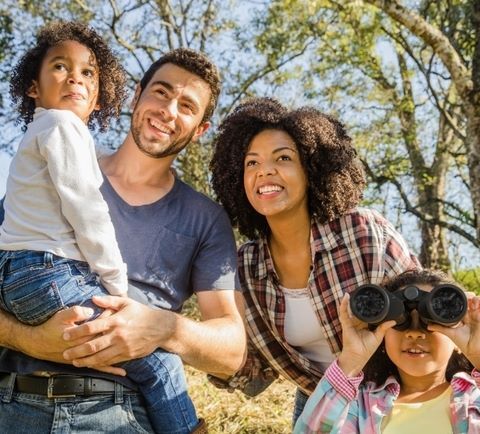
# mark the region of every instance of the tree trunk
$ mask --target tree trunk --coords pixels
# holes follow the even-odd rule
[[[445,186],[448,167],[449,154],[444,152],[446,143],[453,138],[452,130],[448,128],[442,117],[440,120],[438,137],[435,156],[432,166],[428,167],[422,155],[418,140],[413,89],[407,64],[402,53],[397,50],[397,57],[402,83],[403,94],[401,99],[394,90],[393,95],[398,112],[402,133],[412,167],[412,173],[418,197],[418,209],[424,218],[420,218],[419,227],[421,235],[421,245],[419,259],[423,266],[448,271],[450,267],[447,244],[445,234],[445,229],[438,223],[445,220],[443,202],[445,195]]]
[[[466,144],[468,151],[468,159],[470,190],[472,200],[477,238],[480,239],[480,101],[480,59],[480,0],[472,0],[473,10],[472,18],[476,31],[476,39],[473,66],[471,72],[462,61],[456,50],[450,43],[447,37],[441,31],[424,20],[421,16],[410,11],[395,0],[364,0],[365,2],[376,6],[381,9],[395,21],[405,27],[431,47],[441,60],[451,75],[451,79],[457,90],[465,109],[466,117]]]

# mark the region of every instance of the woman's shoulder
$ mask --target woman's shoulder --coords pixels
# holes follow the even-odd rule
[[[392,227],[391,223],[383,216],[378,211],[368,208],[357,207],[349,210],[344,214],[326,223],[322,224],[315,218],[314,223],[321,232],[332,232],[338,236],[346,232],[352,231],[355,233],[359,231],[362,232],[370,232],[373,230],[382,230],[387,227]]]
[[[260,248],[260,240],[256,239],[258,240],[250,240],[241,245],[238,249],[239,258],[240,257],[244,257],[253,255],[258,253],[258,252]]]
[[[360,223],[377,224],[382,224],[380,225],[388,224],[388,220],[380,213],[374,209],[361,207],[357,207],[350,210],[341,217],[339,218],[347,219],[351,219],[356,221]]]

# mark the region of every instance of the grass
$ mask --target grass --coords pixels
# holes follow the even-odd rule
[[[205,374],[188,367],[186,367],[190,395],[196,407],[199,416],[205,418],[209,429],[209,433],[250,434],[272,434],[291,433],[291,415],[293,408],[295,387],[285,380],[278,380],[260,395],[254,398],[249,398],[238,391],[232,393],[216,388],[208,382]]]
[[[189,388],[189,393],[196,407],[198,415],[206,420],[210,434],[226,433],[231,434],[284,434],[291,433],[291,419],[294,403],[295,387],[288,381],[281,379],[277,380],[262,393],[254,398],[250,398],[238,391],[231,393],[215,387],[208,382],[206,374],[186,366],[187,381]],[[194,297],[186,303],[183,313],[194,319],[198,319],[198,311]]]

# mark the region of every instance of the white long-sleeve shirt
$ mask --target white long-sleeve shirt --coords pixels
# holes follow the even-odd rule
[[[106,203],[99,189],[103,180],[97,161],[92,137],[86,125],[72,111],[37,108],[15,156],[11,162],[4,205],[5,218],[0,230],[0,250],[23,250],[46,251],[62,257],[88,262],[90,268],[100,276],[101,282],[112,295],[125,295],[128,287],[126,268],[121,256]]]

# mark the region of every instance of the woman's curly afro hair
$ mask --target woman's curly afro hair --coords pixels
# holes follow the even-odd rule
[[[363,169],[344,127],[339,121],[311,107],[304,107],[294,110],[289,110],[273,98],[251,98],[240,104],[220,125],[218,135],[214,143],[214,153],[210,164],[213,190],[229,215],[233,226],[238,227],[240,233],[251,239],[268,234],[269,230],[266,218],[254,210],[247,198],[243,185],[244,157],[253,138],[263,130],[272,129],[285,131],[295,142],[308,180],[308,201],[309,213],[323,223],[340,216],[360,202],[366,184]]]
[[[125,71],[102,37],[93,29],[77,22],[54,22],[44,27],[38,32],[35,46],[28,50],[13,69],[10,84],[10,94],[19,114],[18,122],[23,123],[23,129],[26,130],[26,125],[32,121],[35,108],[35,101],[27,94],[34,80],[38,79],[44,57],[50,48],[62,42],[70,40],[78,42],[84,45],[94,53],[99,71],[99,93],[98,102],[100,109],[91,113],[88,124],[92,129],[96,121],[102,132],[107,128],[110,118],[119,116],[123,104],[127,96],[126,87],[126,76]]]
[[[415,269],[406,271],[386,282],[384,286],[386,290],[392,292],[410,285],[415,285],[424,284],[434,286],[441,284],[448,283],[458,285],[444,273],[440,271],[427,269]],[[400,382],[399,370],[389,357],[386,351],[384,341],[382,343],[366,364],[364,368],[364,383],[371,381],[378,385],[382,385],[389,376],[393,376]],[[453,375],[459,372],[465,372],[469,373],[473,370],[473,366],[465,356],[464,354],[454,351],[451,356],[447,365],[445,376],[447,381],[451,381]]]

